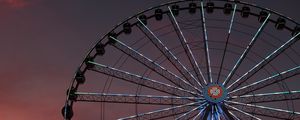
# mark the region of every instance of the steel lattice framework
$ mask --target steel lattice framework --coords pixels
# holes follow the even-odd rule
[[[300,72],[300,42],[300,28],[297,22],[274,11],[244,2],[216,0],[209,1],[195,0],[183,0],[163,4],[143,11],[123,21],[102,37],[89,52],[78,69],[67,91],[66,103],[62,111],[65,120],[71,120],[74,114],[73,108],[78,103],[100,103],[100,107],[92,107],[100,109],[101,119],[138,120],[161,119],[190,120],[237,120],[244,119],[254,120],[270,119],[295,120],[300,118],[300,108],[296,106],[300,101],[300,90],[297,82]],[[110,116],[106,112],[125,110],[126,114]],[[117,104],[119,108],[109,107],[113,104]]]

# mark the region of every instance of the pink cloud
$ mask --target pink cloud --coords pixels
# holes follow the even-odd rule
[[[14,8],[23,8],[29,5],[29,2],[25,0],[0,0],[0,4],[7,7]]]

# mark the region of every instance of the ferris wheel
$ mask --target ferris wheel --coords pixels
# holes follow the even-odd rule
[[[211,0],[207,1],[197,0],[185,0],[166,3],[148,9],[132,16],[117,25],[100,39],[90,50],[76,72],[67,92],[66,104],[61,111],[65,120],[78,119],[86,119],[109,120],[113,119],[128,120],[160,119],[165,120],[273,120],[300,120],[300,89],[299,85],[300,61],[300,27],[298,23],[291,19],[269,9],[239,1],[233,1]]]

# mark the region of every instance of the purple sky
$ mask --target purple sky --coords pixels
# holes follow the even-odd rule
[[[169,0],[157,0],[153,1],[147,0],[113,0],[106,1],[94,0],[0,0],[0,53],[2,57],[0,64],[1,67],[0,72],[1,79],[0,88],[0,115],[2,120],[57,120],[62,118],[60,110],[64,103],[66,90],[75,70],[81,62],[85,54],[98,39],[115,25],[126,18],[142,10],[160,4]],[[286,1],[280,0],[244,0],[247,2],[251,2],[277,11],[300,22],[300,17],[298,13],[300,0],[290,0]]]

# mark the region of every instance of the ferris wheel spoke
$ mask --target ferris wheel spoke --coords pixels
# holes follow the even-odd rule
[[[192,120],[200,111],[201,110],[197,110],[193,112],[192,112],[189,116],[188,118],[187,116],[185,120]]]
[[[202,113],[207,107],[207,105],[202,109],[200,111],[192,120],[197,120],[197,118],[199,118],[199,120]]]
[[[292,45],[298,41],[300,39],[296,37],[300,34],[300,32],[298,33],[282,45],[277,49],[270,54],[266,57],[260,62],[257,64],[247,72],[239,78],[229,86],[226,88],[228,89],[233,86],[233,90],[235,89],[241,84],[247,80],[261,69],[266,65],[273,60],[287,49]]]
[[[162,109],[149,112],[137,114],[137,115],[126,117],[118,119],[119,120],[126,120],[147,119],[147,120],[152,119],[158,119],[180,114],[185,113],[195,106],[196,105],[202,102],[192,102],[194,103],[190,103],[182,105],[166,108]]]
[[[171,95],[181,96],[185,96],[192,95],[197,96],[200,94],[190,91],[177,87],[164,83],[148,78],[121,70],[107,66],[97,63],[89,61],[89,63],[96,65],[94,66],[96,67],[90,68],[90,70],[104,74],[117,78],[124,81],[132,83],[138,85],[144,86],[149,88],[155,90],[162,92],[167,93]]]
[[[224,82],[223,81],[223,85],[226,85],[235,73],[238,68],[246,57],[250,50],[257,40],[257,39],[265,27],[268,22],[270,16],[271,16],[270,12],[267,17],[257,31],[250,42],[247,46],[243,53],[242,53],[240,57],[236,62],[234,66],[230,72],[227,76]],[[232,86],[227,87],[229,88]]]
[[[165,46],[163,42],[145,25],[139,18],[137,18],[140,23],[140,25],[138,25],[138,27],[146,36],[160,51],[172,64],[184,77],[186,80],[192,84],[194,84],[190,81],[197,81],[197,80],[194,76],[178,59],[169,49],[169,48]]]
[[[228,94],[232,94],[235,93],[237,95],[242,95],[258,90],[267,86],[268,86],[272,85],[281,81],[287,80],[287,79],[300,74],[300,66],[298,66],[293,68],[279,73],[272,76],[266,78],[245,86],[239,88],[229,92]]]
[[[142,64],[146,66],[150,69],[154,71],[171,82],[177,86],[181,87],[180,88],[192,91],[196,91],[201,92],[201,90],[194,86],[189,83],[175,74],[163,67],[151,59],[145,56],[139,52],[128,46],[119,40],[113,37],[111,37],[115,42],[115,43],[111,45],[115,47],[118,49],[128,55]]]
[[[191,113],[196,112],[194,111],[198,111],[196,110],[200,108],[201,107],[195,107],[195,108],[187,112],[176,118],[174,119],[177,120],[183,120],[189,118]]]
[[[238,96],[232,96],[233,100],[238,101],[243,101],[245,103],[255,103],[272,102],[281,101],[292,100],[296,100],[300,99],[300,90],[296,91],[292,91],[278,92],[267,93],[257,94],[246,95]]]
[[[163,96],[145,95],[125,94],[121,94],[101,93],[95,93],[81,92],[77,92],[73,95],[76,96],[76,101],[94,102],[98,102],[117,103],[138,104],[142,104],[161,105],[181,105],[186,104],[197,101],[202,100],[202,98],[190,97],[185,97],[167,96]]]
[[[255,119],[258,120],[263,120],[249,113],[235,107],[227,104],[225,102],[225,105],[233,109],[234,110],[239,112],[245,115]]]
[[[201,1],[201,17],[202,19],[201,20],[202,24],[203,28],[202,26],[203,35],[203,39],[205,51],[206,63],[207,67],[206,67],[207,69],[208,79],[210,82],[211,83],[213,82],[212,77],[211,63],[210,58],[208,43],[207,33],[206,26],[205,18],[204,9],[203,1]]]
[[[228,45],[229,44],[229,40],[231,33],[232,28],[234,21],[236,11],[237,5],[236,3],[234,6],[233,12],[230,23],[226,39],[225,47],[223,52],[222,57],[220,68],[218,73],[217,84],[219,81],[222,70],[226,54]]]
[[[210,104],[204,109],[203,114],[200,114],[200,119],[203,120],[210,120],[214,118],[212,118],[213,108],[212,110],[213,106],[214,105]]]
[[[283,119],[290,119],[297,116],[299,117],[300,113],[300,112],[293,111],[281,109],[277,108],[269,107],[258,105],[244,103],[233,101],[226,101],[226,102],[242,106],[243,107],[239,107],[245,111],[248,111],[254,114],[260,115],[261,116],[265,116],[274,118]]]
[[[219,110],[219,106],[217,105],[215,105],[213,109],[214,109],[214,113],[213,113],[215,120],[221,120],[221,118],[223,114],[221,114],[221,112]]]
[[[191,114],[191,113],[196,111],[202,108],[207,105],[207,102],[204,103],[200,105],[201,106],[196,107],[193,109],[183,114],[175,119],[175,120],[188,119],[186,117],[190,118],[191,116],[188,115]]]
[[[241,120],[231,111],[227,111],[231,114],[230,115],[234,117],[234,119],[232,120]]]
[[[224,104],[219,105],[215,106],[217,108],[215,109],[219,111],[217,112],[227,120],[234,120],[234,119],[227,108],[226,108]]]
[[[188,59],[189,59],[190,64],[192,65],[193,69],[195,72],[198,79],[198,81],[196,81],[200,86],[208,84],[207,83],[207,81],[206,81],[204,76],[199,66],[197,61],[196,60],[186,39],[177,21],[170,7],[168,5],[168,7],[170,14],[169,13],[170,20],[172,24],[172,26],[173,26],[178,37],[182,46],[183,47]],[[203,82],[199,80],[201,80],[202,78]],[[198,82],[202,82],[202,84],[200,83]],[[200,76],[201,74],[201,78]]]

